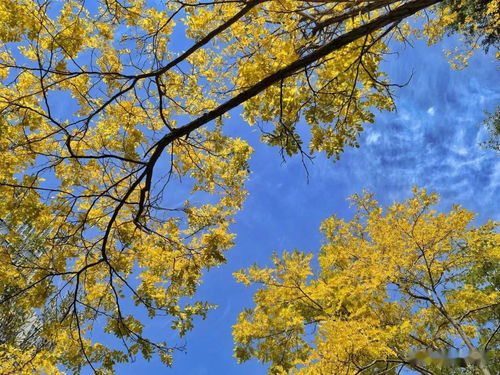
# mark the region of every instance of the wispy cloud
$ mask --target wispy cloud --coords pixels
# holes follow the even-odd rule
[[[378,143],[379,139],[381,135],[380,133],[376,132],[370,132],[367,137],[366,140],[367,144],[374,144]]]
[[[489,57],[479,56],[471,61],[471,67],[462,71],[452,71],[438,49],[431,49],[424,55],[410,56],[407,61],[417,61],[413,67],[406,64],[389,65],[390,76],[396,81],[402,81],[414,69],[414,78],[408,86],[396,92],[397,112],[377,115],[375,124],[362,135],[361,148],[357,150],[349,150],[340,162],[329,168],[326,161],[320,174],[325,175],[325,169],[330,171],[332,181],[348,176],[346,189],[351,192],[359,191],[362,186],[372,190],[386,203],[407,197],[411,185],[422,186],[441,194],[443,206],[449,207],[453,203],[461,204],[479,214],[479,222],[489,218],[499,218],[498,208],[491,204],[500,193],[500,158],[494,151],[482,149],[478,144],[484,137],[484,131],[480,125],[484,118],[484,110],[492,110],[500,98],[500,93],[491,85],[487,84],[496,73],[494,65],[486,63]],[[432,65],[433,69],[423,68]]]

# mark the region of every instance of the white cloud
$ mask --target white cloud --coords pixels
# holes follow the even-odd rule
[[[431,115],[429,116],[434,116],[435,114],[435,108],[433,107],[429,107],[427,110],[427,114]]]
[[[381,134],[377,132],[371,132],[368,136],[366,140],[367,144],[369,145],[378,143],[378,141],[381,136]]]

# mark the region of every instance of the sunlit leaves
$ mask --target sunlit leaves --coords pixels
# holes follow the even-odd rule
[[[369,193],[351,198],[357,210],[352,221],[346,222],[334,216],[325,220],[321,227],[326,239],[318,255],[319,268],[313,272],[310,264],[312,256],[296,252],[273,257],[273,268],[252,267],[235,275],[237,280],[248,285],[256,284],[260,287],[254,295],[255,307],[242,312],[234,329],[235,355],[241,362],[253,357],[270,364],[270,373],[288,372],[309,374],[332,373],[357,374],[362,369],[368,373],[378,373],[380,366],[396,373],[403,366],[420,373],[419,366],[433,368],[431,363],[412,362],[412,355],[417,351],[457,350],[461,347],[477,356],[492,335],[498,322],[494,315],[499,306],[498,278],[491,274],[491,266],[498,263],[499,234],[495,232],[498,224],[489,222],[479,227],[470,226],[474,215],[457,205],[447,214],[439,214],[431,207],[438,202],[438,196],[415,188],[413,197],[402,203],[395,203],[384,211]],[[485,364],[478,360],[475,364],[479,371]],[[480,344],[479,351],[474,345],[477,339]]]

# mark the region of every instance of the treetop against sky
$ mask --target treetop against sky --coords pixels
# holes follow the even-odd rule
[[[255,129],[264,143],[278,148],[282,158],[295,156],[314,175],[312,159],[323,155],[336,161],[360,146],[363,129],[375,120],[375,111],[394,111],[400,84],[391,82],[384,67],[394,51],[418,38],[435,43],[448,33],[462,33],[464,42],[447,56],[455,68],[466,64],[474,49],[498,49],[498,1],[433,0],[311,1],[260,0],[246,1],[55,1],[5,0],[0,3],[0,216],[11,230],[2,235],[3,243],[16,244],[26,241],[16,230],[22,223],[38,234],[36,257],[25,245],[0,247],[0,300],[3,309],[19,311],[14,326],[21,332],[36,319],[37,325],[32,339],[20,341],[14,331],[0,341],[1,371],[31,373],[112,373],[117,364],[154,357],[171,366],[175,352],[185,350],[181,338],[214,306],[195,295],[207,270],[227,263],[225,251],[234,245],[235,218],[248,195],[246,188],[252,165],[250,158],[255,148],[248,127]],[[147,333],[149,322],[157,318],[178,332],[153,341]]]

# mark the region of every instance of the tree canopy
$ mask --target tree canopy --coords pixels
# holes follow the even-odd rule
[[[0,195],[0,216],[10,229],[3,235],[0,250],[0,302],[16,310],[38,314],[35,335],[46,344],[20,348],[12,341],[0,343],[1,371],[20,369],[26,373],[80,372],[87,365],[100,374],[112,373],[115,365],[140,355],[147,359],[156,354],[169,366],[173,353],[178,348],[166,342],[153,342],[143,335],[145,322],[137,319],[134,312],[141,308],[151,316],[163,316],[182,337],[192,327],[194,316],[204,317],[211,304],[186,298],[194,295],[204,270],[225,263],[224,251],[232,246],[234,235],[228,230],[234,215],[243,205],[251,148],[244,139],[226,136],[224,126],[231,126],[229,111],[239,106],[246,123],[259,127],[264,142],[280,148],[284,154],[306,158],[317,151],[338,159],[346,146],[358,147],[358,136],[366,124],[374,121],[374,110],[393,110],[392,86],[379,66],[392,43],[403,42],[414,34],[434,42],[451,29],[476,34],[476,18],[462,17],[455,4],[438,0],[376,0],[358,1],[328,0],[172,1],[156,2],[144,0],[64,1],[7,0],[0,1]],[[37,257],[14,245],[24,240],[16,229],[23,223],[39,235]],[[498,0],[491,0],[477,10],[488,34],[499,7]],[[104,344],[92,334],[97,331],[114,336],[116,345]]]
[[[405,368],[415,373],[430,374],[453,372],[463,367],[482,375],[498,373],[498,338],[495,334],[499,328],[499,289],[500,235],[495,230],[499,224],[491,221],[479,227],[471,226],[474,214],[456,205],[448,214],[439,213],[431,207],[437,203],[438,196],[415,188],[413,197],[402,203],[395,203],[384,211],[370,193],[350,197],[357,210],[349,223],[332,215],[320,225],[326,239],[317,256],[318,268],[312,264],[313,255],[295,251],[273,256],[273,267],[254,266],[235,275],[240,282],[260,287],[254,296],[255,307],[242,312],[234,329],[236,356],[242,362],[254,357],[270,364],[269,374],[399,374]],[[469,358],[456,358],[463,352],[469,353]]]

